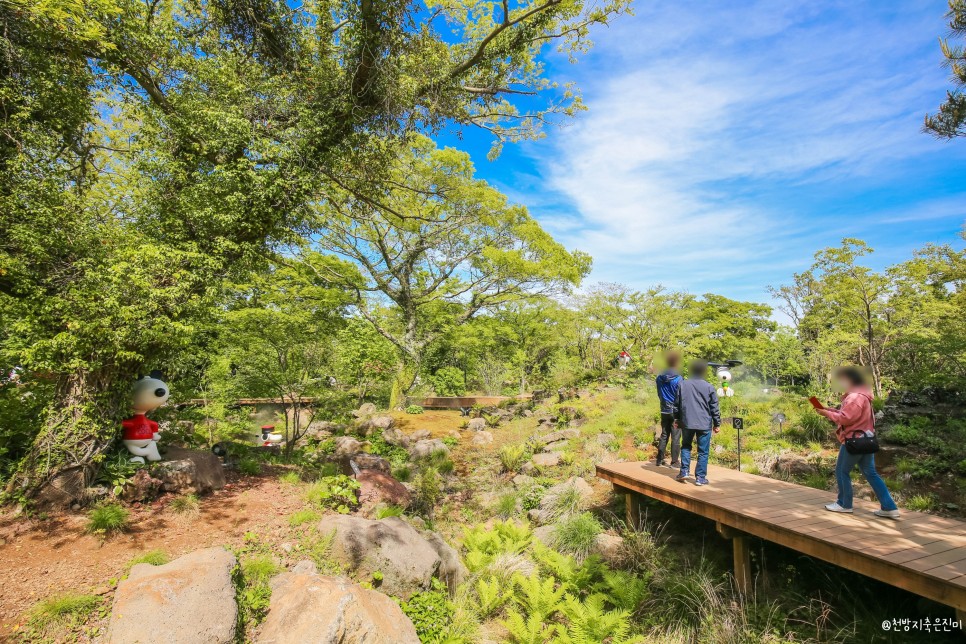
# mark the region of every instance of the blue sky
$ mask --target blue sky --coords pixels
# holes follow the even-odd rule
[[[589,281],[617,281],[640,287],[658,284],[695,293],[714,292],[741,299],[768,301],[766,287],[787,282],[792,273],[807,268],[815,251],[849,236],[865,239],[877,250],[868,263],[880,267],[906,259],[915,248],[930,242],[962,244],[957,235],[966,220],[966,140],[943,142],[921,133],[922,117],[941,103],[950,84],[947,69],[942,68],[937,38],[945,33],[946,1],[693,2],[636,0],[635,13],[594,32],[595,49],[574,64],[555,54],[549,56],[549,72],[556,79],[577,81],[589,109],[567,126],[550,130],[542,141],[508,146],[496,161],[486,161],[490,140],[480,132],[465,132],[462,141],[445,135],[439,141],[471,152],[479,174],[524,205],[564,244],[593,254],[595,268]]]

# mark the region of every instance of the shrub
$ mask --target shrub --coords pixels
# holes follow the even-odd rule
[[[560,520],[555,527],[551,539],[553,547],[561,551],[572,555],[578,559],[582,559],[589,555],[593,548],[597,538],[601,533],[603,529],[598,520],[589,512],[567,516]]]
[[[899,445],[915,445],[922,444],[924,440],[925,429],[928,424],[928,420],[918,417],[911,419],[905,423],[897,424],[893,426],[887,431],[883,433],[883,440],[886,442]]]
[[[500,496],[496,505],[496,514],[502,519],[507,519],[512,517],[516,512],[518,497],[517,493],[510,491]]]
[[[168,507],[173,512],[177,514],[193,514],[199,511],[200,504],[197,496],[193,494],[189,494],[183,496],[177,497],[170,502]]]
[[[461,396],[465,394],[465,382],[463,372],[459,368],[451,367],[444,367],[436,371],[431,380],[436,394],[442,396]]]
[[[322,478],[308,486],[305,491],[305,497],[307,501],[325,509],[332,509],[342,514],[347,514],[358,502],[356,493],[360,487],[359,482],[353,478],[342,474]]]
[[[442,479],[437,471],[434,467],[429,466],[422,469],[414,482],[413,497],[413,505],[416,510],[431,517],[435,506],[439,502],[443,495]]]
[[[926,511],[930,509],[934,506],[934,500],[931,496],[925,495],[915,495],[905,499],[905,500],[903,505],[910,510],[917,511]]]
[[[302,509],[304,510],[299,510],[291,514],[288,519],[288,522],[291,527],[296,527],[319,520],[320,516],[315,510],[309,509]]]
[[[412,472],[411,468],[408,464],[406,465],[401,465],[393,468],[392,473],[394,477],[398,480],[402,482],[409,482],[412,476]]]
[[[454,613],[453,605],[449,602],[444,586],[437,579],[433,579],[433,586],[432,590],[421,592],[414,595],[407,601],[401,603],[402,610],[413,623],[420,641],[425,642],[441,641],[448,632],[450,622]]]
[[[155,566],[163,565],[169,562],[170,558],[168,554],[161,550],[152,550],[143,553],[135,557],[128,562],[126,566],[126,570],[130,570],[135,565],[142,563],[146,563]]]
[[[40,601],[30,610],[27,625],[27,634],[43,641],[62,641],[60,635],[85,623],[102,604],[101,598],[95,595],[87,595],[72,593],[65,593]]]
[[[398,517],[403,515],[405,510],[403,507],[392,505],[388,505],[384,506],[381,506],[376,509],[375,516],[376,519],[381,519],[391,517]]]
[[[405,413],[415,415],[422,414],[424,411],[423,407],[414,404],[406,407],[405,409]]]
[[[525,444],[512,444],[503,446],[499,452],[499,458],[504,470],[508,472],[515,472],[529,459],[529,452]]]
[[[812,411],[806,411],[798,418],[795,429],[796,434],[805,442],[812,442],[823,443],[828,442],[832,433],[832,427],[824,417],[820,416]]]
[[[243,474],[252,476],[260,474],[261,470],[261,463],[256,459],[247,457],[239,460],[237,467],[238,470]]]
[[[539,485],[532,485],[523,490],[521,500],[522,506],[524,511],[528,511],[539,507],[541,501],[547,488],[545,488]]]
[[[128,527],[129,521],[129,512],[119,504],[114,502],[106,502],[94,508],[90,511],[88,516],[87,531],[94,534],[109,535],[125,531]]]

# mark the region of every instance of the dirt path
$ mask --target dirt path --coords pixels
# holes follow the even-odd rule
[[[117,579],[123,574],[129,561],[145,551],[162,550],[173,558],[203,547],[241,543],[247,531],[268,539],[283,539],[288,530],[287,515],[305,505],[300,497],[273,475],[266,474],[260,477],[239,477],[230,475],[226,488],[201,499],[200,510],[194,517],[178,515],[165,508],[171,496],[132,511],[131,529],[128,533],[105,540],[85,533],[85,513],[57,514],[44,519],[24,519],[8,513],[0,516],[0,641],[5,639],[22,619],[25,612],[37,601],[51,595],[68,591],[101,594],[110,599]]]

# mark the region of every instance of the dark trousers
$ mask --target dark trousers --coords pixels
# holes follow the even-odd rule
[[[661,413],[661,425],[662,431],[658,443],[658,450],[656,460],[657,464],[663,464],[668,442],[669,438],[671,442],[671,465],[678,465],[679,461],[681,445],[681,428],[674,428],[674,418],[672,414],[665,414]]]

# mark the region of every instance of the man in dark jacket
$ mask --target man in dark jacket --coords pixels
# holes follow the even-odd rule
[[[692,445],[696,438],[698,447],[698,460],[695,472],[697,485],[707,485],[707,466],[710,449],[711,435],[720,431],[721,420],[718,398],[714,386],[705,380],[708,366],[705,361],[696,361],[690,365],[690,378],[682,383],[678,389],[675,404],[675,417],[682,430],[681,467],[676,479],[684,483],[690,475],[690,465]]]
[[[682,377],[678,371],[680,360],[680,355],[672,350],[665,357],[667,368],[656,377],[656,387],[660,403],[661,423],[661,434],[659,439],[656,460],[656,465],[660,466],[665,465],[665,457],[669,438],[671,442],[671,466],[676,468],[680,465],[679,461],[681,438],[681,430],[675,423],[674,409],[678,389],[682,381]]]

